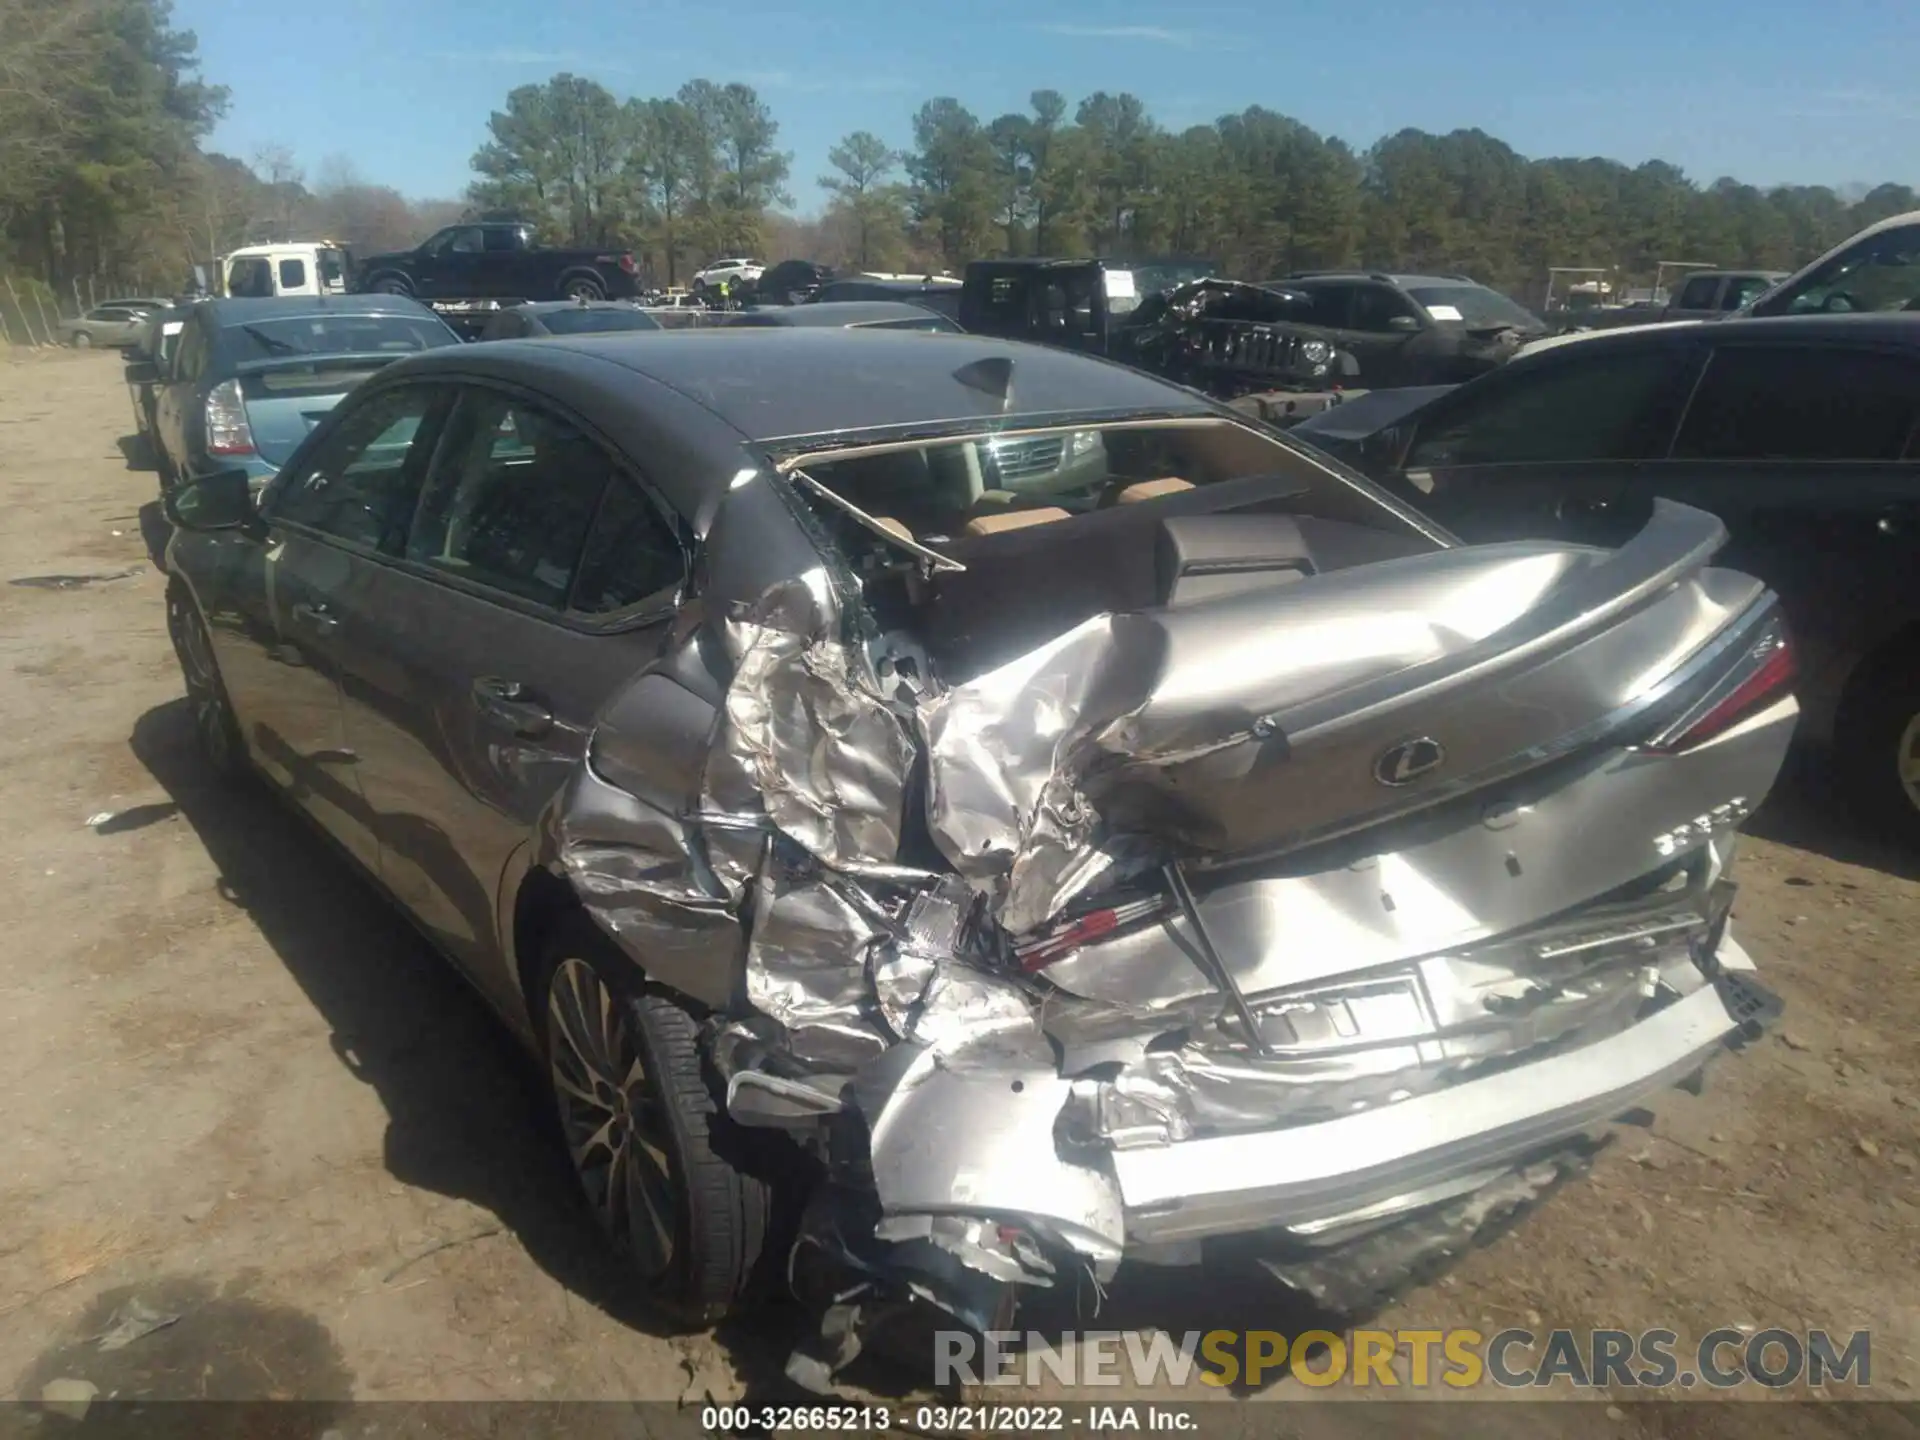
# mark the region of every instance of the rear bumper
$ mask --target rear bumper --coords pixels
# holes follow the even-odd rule
[[[1455,1182],[1514,1166],[1558,1142],[1596,1130],[1644,1099],[1691,1075],[1745,1024],[1716,985],[1707,985],[1624,1031],[1566,1054],[1341,1119],[1275,1131],[1200,1139],[1112,1154],[1129,1247],[1272,1229],[1332,1227],[1348,1216],[1392,1214]],[[1728,972],[1751,972],[1753,964],[1729,935],[1719,946],[1719,964]]]

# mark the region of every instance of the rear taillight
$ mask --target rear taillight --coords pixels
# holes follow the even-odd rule
[[[1797,672],[1794,650],[1784,627],[1777,626],[1748,652],[1746,672],[1717,694],[1711,694],[1643,748],[1669,754],[1693,748],[1730,729],[1741,720],[1779,699],[1792,688]]]
[[[1086,944],[1111,936],[1122,928],[1164,912],[1170,904],[1165,897],[1150,897],[1114,907],[1087,912],[1045,933],[1015,943],[1015,957],[1023,972],[1033,974],[1077,951]]]
[[[624,273],[631,275],[637,272],[637,263],[634,256],[630,253],[625,253],[620,256],[618,261],[619,267]]]
[[[209,392],[205,404],[206,449],[210,455],[235,456],[257,453],[248,419],[239,380],[228,380],[217,385]]]

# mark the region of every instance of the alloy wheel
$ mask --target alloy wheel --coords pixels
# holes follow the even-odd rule
[[[1901,734],[1895,755],[1898,776],[1907,800],[1916,811],[1920,811],[1920,712],[1910,717]]]
[[[664,1106],[642,1060],[632,1014],[589,962],[567,957],[556,967],[547,996],[547,1034],[550,1075],[566,1145],[579,1178],[605,1232],[649,1281],[664,1275],[674,1261],[678,1223],[675,1176]]]

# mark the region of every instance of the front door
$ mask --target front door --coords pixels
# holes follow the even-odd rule
[[[360,780],[361,757],[349,743],[342,711],[342,677],[354,669],[356,655],[375,645],[385,624],[376,594],[381,555],[398,552],[451,392],[445,386],[420,385],[389,388],[350,406],[268,491],[261,506],[268,529],[264,580],[272,647],[249,675],[242,716],[251,749],[262,767],[359,861],[378,871],[377,829]]]
[[[382,566],[368,602],[382,622],[353,653],[345,685],[348,730],[366,795],[378,819],[383,877],[422,926],[487,989],[508,983],[499,967],[495,901],[508,860],[532,835],[541,810],[582,759],[594,716],[612,693],[660,653],[684,570],[682,546],[665,514],[599,445],[557,412],[524,398],[476,387],[464,392],[396,564]]]

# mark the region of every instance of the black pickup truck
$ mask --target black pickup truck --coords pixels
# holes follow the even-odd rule
[[[370,256],[356,264],[355,290],[401,294],[424,300],[512,299],[534,301],[561,299],[627,299],[639,296],[638,267],[632,254],[624,251],[551,249],[538,245],[531,225],[511,222],[468,222],[441,229],[412,251]]]

